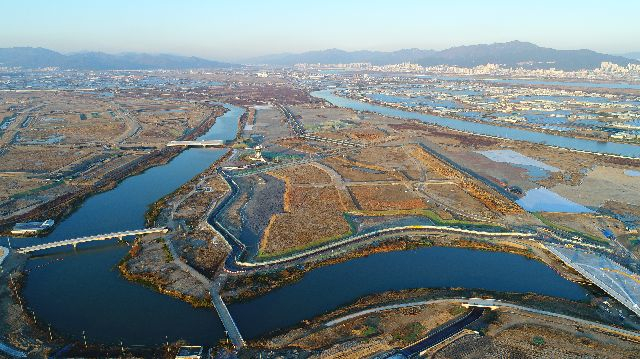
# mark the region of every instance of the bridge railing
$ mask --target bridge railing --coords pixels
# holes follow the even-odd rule
[[[133,230],[88,236],[52,242],[44,243],[16,249],[16,252],[23,254],[29,253],[35,251],[59,247],[69,245],[76,245],[80,243],[84,243],[93,241],[113,239],[114,238],[119,238],[143,234],[162,233],[166,233],[170,230],[166,227],[157,227],[138,230]]]

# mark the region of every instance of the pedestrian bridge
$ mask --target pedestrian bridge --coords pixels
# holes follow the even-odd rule
[[[152,228],[137,230],[133,230],[88,236],[65,240],[35,245],[16,249],[16,252],[24,254],[36,251],[70,245],[75,247],[80,243],[112,239],[115,238],[123,239],[124,237],[148,234],[157,233],[166,233],[170,230],[165,227],[158,227],[156,228]]]
[[[171,141],[166,145],[169,147],[183,146],[186,147],[224,147],[224,140],[194,140],[192,141]]]

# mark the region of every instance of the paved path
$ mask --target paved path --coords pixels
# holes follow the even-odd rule
[[[566,315],[537,309],[518,305],[516,304],[489,299],[481,299],[473,298],[468,300],[468,305],[475,306],[473,305],[493,306],[500,308],[509,308],[523,311],[567,320],[583,324],[588,326],[615,333],[636,338],[636,339],[640,338],[640,332],[633,331],[611,326]]]
[[[233,345],[238,349],[244,346],[245,342],[226,305],[219,294],[220,289],[227,277],[223,274],[219,275],[214,282],[212,281],[195,269],[183,261],[178,255],[170,238],[165,239],[168,248],[173,258],[173,262],[182,269],[190,274],[208,288],[210,288],[210,294],[212,299],[212,303],[218,314]]]
[[[168,238],[165,238],[165,242],[173,258],[173,263],[180,267],[184,271],[190,274],[208,288],[213,284],[209,279],[194,268],[189,265],[182,260],[177,253],[173,244],[172,240]]]
[[[391,227],[369,233],[353,236],[302,252],[296,253],[289,256],[275,259],[256,262],[246,262],[236,261],[235,263],[239,268],[252,269],[290,262],[295,260],[308,257],[312,255],[335,249],[353,242],[366,239],[371,237],[398,232],[425,231],[434,231],[467,234],[482,236],[499,237],[514,237],[529,238],[533,239],[535,235],[530,233],[514,232],[491,232],[472,230],[454,227],[439,226],[431,225],[413,225],[411,226]]]
[[[563,319],[575,322],[602,330],[640,339],[640,332],[628,330],[600,323],[582,319],[562,314],[546,311],[497,300],[493,299],[467,298],[448,298],[442,299],[425,300],[403,303],[381,306],[360,311],[334,319],[325,323],[324,326],[332,326],[354,318],[373,313],[403,308],[414,307],[418,307],[438,303],[458,303],[465,306],[475,306],[491,308],[513,309],[541,315]]]
[[[475,307],[463,316],[458,318],[442,327],[439,328],[433,331],[426,337],[402,349],[401,353],[409,358],[413,355],[421,353],[431,348],[456,334],[465,328],[465,327],[481,317],[485,309],[480,307]]]
[[[438,299],[405,303],[388,305],[368,309],[364,310],[351,314],[329,321],[324,324],[326,327],[331,326],[365,315],[373,313],[403,308],[423,306],[431,304],[442,303],[462,303],[466,302],[466,299],[457,299]]]

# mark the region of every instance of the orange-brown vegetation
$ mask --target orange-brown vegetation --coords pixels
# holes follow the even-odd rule
[[[297,137],[285,137],[287,138],[282,138],[275,141],[275,143],[283,147],[288,148],[307,153],[311,153],[311,154],[319,152],[322,148],[310,145],[307,141]]]
[[[316,185],[326,185],[331,183],[331,178],[326,172],[310,164],[307,164],[294,167],[287,167],[277,170],[272,173],[275,176],[284,180],[287,185],[315,184]]]
[[[349,189],[354,196],[361,210],[372,211],[397,210],[419,209],[427,207],[425,201],[421,198],[417,197],[413,191],[401,184],[387,184],[383,185],[349,186]]]
[[[461,188],[470,195],[479,201],[489,209],[502,214],[518,214],[524,212],[519,206],[498,194],[478,184],[473,180],[459,171],[453,168],[439,159],[428,153],[421,148],[417,146],[413,148],[412,152],[419,161],[437,175],[455,182]]]
[[[356,140],[375,141],[385,137],[387,135],[382,131],[377,129],[371,128],[353,128],[345,132],[347,136],[351,139]]]
[[[272,216],[261,241],[260,248],[260,255],[275,255],[298,249],[321,242],[337,238],[350,233],[350,226],[343,216],[344,212],[355,209],[348,194],[330,185],[326,186],[320,185],[316,187],[305,185],[295,185],[296,181],[310,181],[308,176],[300,176],[296,174],[291,177],[287,177],[287,172],[271,173],[285,181],[284,208],[284,213]],[[317,176],[316,170],[307,169],[313,176]]]
[[[404,178],[398,173],[392,172],[381,166],[379,166],[352,160],[341,157],[330,157],[323,161],[325,164],[332,168],[348,181],[386,181],[401,180]]]

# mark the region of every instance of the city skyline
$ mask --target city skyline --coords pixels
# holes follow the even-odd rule
[[[196,0],[178,3],[166,1],[121,1],[84,3],[76,0],[68,0],[54,3],[38,0],[30,0],[4,6],[11,15],[0,26],[0,32],[5,34],[0,41],[0,47],[30,46],[47,48],[64,53],[98,51],[110,53],[137,52],[178,54],[227,61],[237,61],[253,57],[277,53],[295,53],[336,48],[348,51],[361,50],[390,51],[407,48],[442,50],[449,47],[520,40],[558,49],[588,49],[611,54],[621,54],[640,51],[634,40],[640,35],[640,25],[633,21],[633,14],[640,12],[640,5],[621,2],[602,3],[569,1],[557,4],[547,0],[525,6],[497,0],[480,4],[464,0],[446,4],[409,1],[391,4],[375,1],[355,1],[344,4],[334,0],[322,2],[312,1],[301,3],[284,0],[265,4],[256,1],[204,3]]]

